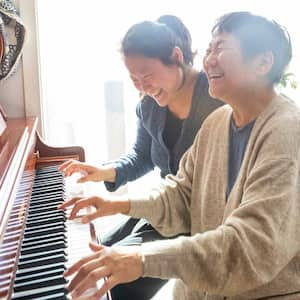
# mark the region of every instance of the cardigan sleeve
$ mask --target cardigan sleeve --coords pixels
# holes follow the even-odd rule
[[[189,237],[182,237],[172,240],[160,241],[142,244],[142,252],[145,258],[144,269],[144,276],[167,278],[180,278],[185,284],[193,289],[205,291],[214,294],[229,296],[237,295],[256,288],[273,280],[291,261],[298,254],[300,247],[300,223],[299,219],[300,213],[299,196],[299,166],[298,161],[282,158],[266,160],[252,171],[246,185],[242,204],[226,219],[224,223],[215,229]]]
[[[151,171],[154,167],[151,157],[151,148],[152,138],[143,125],[141,108],[139,103],[136,110],[137,118],[137,133],[135,142],[131,150],[128,154],[121,156],[118,160],[114,162],[115,166],[116,173],[116,177],[115,182],[104,182],[107,190],[111,192],[117,190],[121,186],[142,176]]]

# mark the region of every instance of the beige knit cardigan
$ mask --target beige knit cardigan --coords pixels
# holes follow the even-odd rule
[[[229,126],[232,110],[228,105],[220,108],[211,114],[204,123],[191,147],[182,158],[179,170],[176,176],[168,176],[151,194],[144,197],[130,199],[131,205],[130,216],[147,218],[158,231],[167,236],[190,232],[191,236],[142,244],[141,250],[145,257],[144,268],[144,276],[167,278],[176,278],[173,299],[184,300],[208,299],[212,300],[227,299],[238,300],[249,299],[300,299],[300,127],[300,112],[297,106],[286,97],[278,95],[256,120],[249,139],[242,165],[234,186],[227,200],[226,196],[229,137]]]

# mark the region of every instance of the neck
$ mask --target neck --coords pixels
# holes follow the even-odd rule
[[[168,106],[169,110],[176,116],[181,119],[186,119],[189,113],[192,101],[194,86],[196,82],[198,75],[198,71],[192,68],[187,68],[183,67],[182,70],[182,79],[180,87],[177,90],[174,94],[171,101]]]
[[[242,127],[246,125],[257,118],[260,114],[265,109],[275,96],[276,94],[274,90],[267,89],[264,91],[259,91],[259,93],[251,93],[248,98],[244,96],[242,99],[237,99],[230,104],[233,110],[233,118],[235,123],[237,127]]]

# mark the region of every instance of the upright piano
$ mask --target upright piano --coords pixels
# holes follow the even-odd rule
[[[33,117],[16,119],[6,117],[3,111],[0,111],[0,299],[12,299],[16,300],[35,299],[43,300],[54,299],[70,299],[66,289],[67,282],[63,275],[64,270],[68,265],[86,254],[81,252],[81,245],[87,246],[88,240],[96,238],[92,226],[88,225],[88,232],[83,231],[84,225],[74,226],[76,222],[67,220],[66,212],[57,210],[57,205],[63,201],[65,197],[64,179],[57,166],[67,159],[85,160],[84,150],[80,147],[51,147],[44,144],[37,132],[37,119]],[[109,294],[102,299],[111,299]]]

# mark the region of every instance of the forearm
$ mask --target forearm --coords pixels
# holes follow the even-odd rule
[[[121,197],[116,198],[112,198],[110,199],[112,211],[112,214],[118,214],[116,213],[126,214],[126,216],[129,212],[131,207],[131,204],[128,198],[124,196],[125,197],[119,198]]]
[[[165,236],[172,236],[183,233],[190,233],[190,220],[188,198],[184,196],[181,189],[176,184],[176,182],[172,181],[168,177],[168,180],[162,180],[160,186],[152,190],[151,193],[143,197],[130,197],[130,208],[129,215],[136,218],[144,218],[148,220],[155,229]]]

